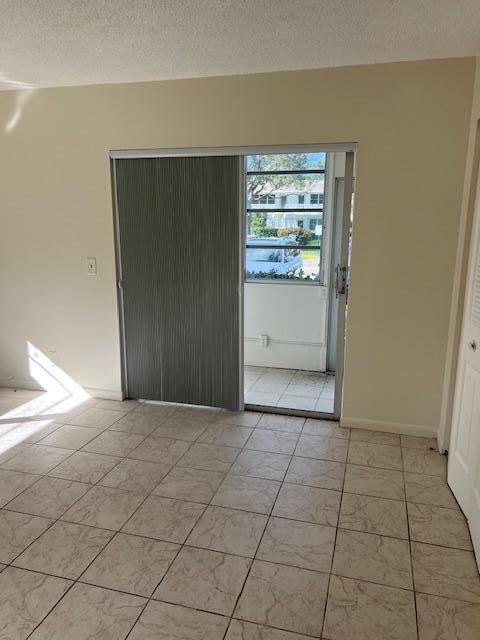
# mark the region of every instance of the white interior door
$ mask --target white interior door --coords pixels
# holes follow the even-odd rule
[[[472,233],[463,323],[459,355],[452,425],[452,432],[449,452],[448,481],[458,501],[468,520],[477,561],[480,567],[480,196],[477,192]]]

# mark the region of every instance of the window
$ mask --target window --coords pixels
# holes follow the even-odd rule
[[[285,280],[293,282],[304,282],[319,283],[322,246],[324,186],[326,153],[307,153],[246,156],[247,173],[246,188],[247,202],[245,276],[248,281],[270,281]],[[319,213],[314,217],[303,214],[301,220],[295,215],[297,206],[303,211]],[[266,205],[277,205],[266,211],[261,209]],[[292,210],[288,217],[285,212]]]
[[[257,196],[253,198],[253,202],[256,204],[275,204],[275,195],[269,194],[265,194],[267,195]]]
[[[311,193],[310,196],[310,204],[313,205],[323,205],[324,201],[324,194],[322,193]]]

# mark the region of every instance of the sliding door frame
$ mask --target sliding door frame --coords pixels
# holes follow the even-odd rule
[[[277,154],[326,152],[324,153],[346,152],[346,156],[353,159],[358,143],[352,142],[333,143],[237,146],[219,147],[137,149],[119,149],[110,151],[113,217],[116,271],[117,301],[119,320],[122,394],[124,398],[128,396],[128,383],[126,355],[125,326],[122,280],[122,269],[116,172],[116,159],[223,156],[245,156],[259,154]],[[243,162],[239,162],[241,175],[240,176],[239,210],[241,217],[240,233],[238,240],[240,244],[239,259],[239,366],[240,396],[239,411],[244,409],[263,412],[334,420],[338,420],[341,416],[345,347],[345,322],[344,305],[338,305],[343,308],[343,335],[337,335],[337,369],[335,373],[335,388],[334,413],[297,410],[285,408],[244,404],[244,385],[243,381],[244,361],[244,271],[246,231],[245,226],[245,193],[246,175]],[[347,237],[347,248],[343,247],[345,240],[345,230],[343,230],[342,251],[348,251],[348,234]],[[346,207],[344,203],[344,220]]]

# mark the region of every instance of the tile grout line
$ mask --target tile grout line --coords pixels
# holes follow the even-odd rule
[[[334,560],[336,551],[337,542],[340,520],[341,511],[343,499],[345,482],[349,448],[350,450],[351,436],[351,429],[349,433],[347,449],[344,472],[343,476],[340,501],[334,540],[330,565],[330,570],[328,579],[327,588],[323,613],[322,627],[320,635],[323,639],[326,620],[328,602],[330,595],[330,586],[332,577],[333,573]]]
[[[408,542],[409,548],[409,555],[411,575],[412,582],[413,602],[415,616],[416,634],[418,639],[420,637],[419,632],[419,627],[417,605],[417,600],[415,587],[414,570],[413,564],[412,545],[410,523],[410,519],[407,500],[406,484],[404,467],[403,458],[403,454],[402,447],[400,447],[400,453],[402,461],[403,477],[403,484],[405,496],[405,508],[407,523]]]

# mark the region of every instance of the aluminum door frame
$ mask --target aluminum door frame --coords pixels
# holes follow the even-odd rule
[[[117,301],[119,317],[122,395],[126,397],[127,387],[125,339],[123,309],[121,256],[119,242],[118,208],[115,169],[115,159],[210,156],[215,155],[234,155],[243,156],[257,154],[320,152],[346,152],[345,183],[342,237],[342,258],[348,270],[348,249],[351,208],[351,200],[353,192],[353,174],[357,142],[343,142],[341,143],[325,143],[212,147],[134,149],[123,149],[111,150],[109,154],[111,170],[117,288]],[[287,415],[334,420],[340,420],[343,396],[344,361],[345,355],[346,305],[349,288],[339,301],[339,321],[337,329],[337,365],[335,375],[334,413],[297,410],[279,407],[242,404],[239,410],[250,410]],[[239,378],[241,387],[240,399],[244,398],[243,382],[244,354],[244,250],[239,252],[240,283],[239,288],[239,309],[241,313],[239,320],[239,361],[241,370]],[[239,241],[243,248],[245,244],[245,226],[243,218],[245,214],[245,185],[246,175],[243,164],[239,162],[241,170],[239,201],[240,205],[239,210],[242,220]],[[344,223],[348,216],[348,225]]]

